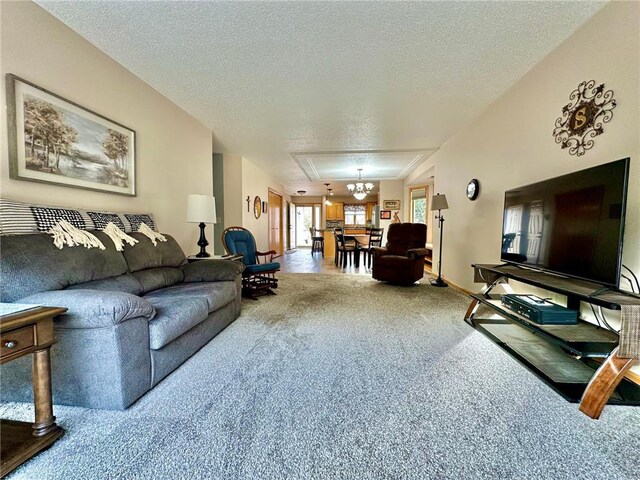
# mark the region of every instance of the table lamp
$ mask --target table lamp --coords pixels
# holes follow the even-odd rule
[[[438,193],[431,198],[431,211],[438,210],[438,215],[434,218],[438,219],[440,232],[439,252],[438,269],[438,278],[430,280],[431,286],[442,287],[447,287],[448,285],[442,278],[441,273],[443,228],[444,218],[441,213],[441,210],[449,209],[445,194]]]
[[[206,224],[216,224],[216,212],[215,199],[212,195],[188,194],[187,217],[186,221],[189,223],[199,223],[200,233],[200,237],[197,244],[200,248],[200,252],[195,256],[200,258],[207,257],[211,255],[205,250],[209,243],[206,239],[205,234],[205,230]]]

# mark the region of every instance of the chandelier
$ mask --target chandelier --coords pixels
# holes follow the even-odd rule
[[[362,200],[370,193],[374,186],[371,182],[363,183],[361,177],[362,168],[358,168],[359,175],[358,180],[355,184],[348,184],[347,186],[349,193],[353,195],[357,200]]]

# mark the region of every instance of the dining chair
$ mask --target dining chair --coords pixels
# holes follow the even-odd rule
[[[337,256],[336,265],[339,264],[342,268],[346,268],[347,264],[347,256],[349,260],[349,264],[353,264],[353,256],[357,248],[355,244],[350,244],[345,241],[345,236],[343,233],[341,234],[334,233],[336,240],[336,258]]]
[[[373,247],[380,247],[382,244],[382,240],[384,228],[371,228],[369,235],[369,242],[368,247],[366,253],[366,264],[368,268],[371,268],[373,257],[373,251],[370,249]]]
[[[335,227],[333,230],[334,236],[334,263],[337,267],[338,264],[339,258],[339,250],[338,235],[342,235],[344,232],[343,228],[339,227]]]

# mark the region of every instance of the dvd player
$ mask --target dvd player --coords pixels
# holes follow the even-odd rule
[[[578,319],[578,312],[561,306],[548,301],[534,295],[526,294],[506,294],[501,297],[502,305],[512,311],[538,324],[576,324]]]

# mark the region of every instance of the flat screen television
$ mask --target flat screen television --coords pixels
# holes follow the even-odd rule
[[[628,158],[506,191],[503,216],[501,260],[573,277],[589,280],[607,286],[618,288],[622,257],[622,248],[629,166],[629,158]]]

